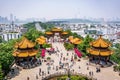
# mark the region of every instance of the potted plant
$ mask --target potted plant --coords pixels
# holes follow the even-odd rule
[[[50,60],[52,59],[49,57],[47,57],[48,62]]]

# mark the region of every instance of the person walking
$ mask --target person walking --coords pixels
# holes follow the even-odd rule
[[[49,75],[49,71],[48,69],[48,73]]]
[[[68,52],[67,55],[68,57]]]
[[[89,67],[87,65],[87,70],[89,70]]]
[[[39,79],[37,73],[36,76],[36,80],[38,80]]]
[[[94,75],[93,71],[91,72],[92,76]]]
[[[91,76],[91,71],[89,71],[89,75]]]
[[[27,76],[27,80],[30,80],[29,76],[28,78]]]

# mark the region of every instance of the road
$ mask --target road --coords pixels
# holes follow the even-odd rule
[[[35,26],[38,31],[43,31],[43,30],[40,25],[39,23],[35,23]]]

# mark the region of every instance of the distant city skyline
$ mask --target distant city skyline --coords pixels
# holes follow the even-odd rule
[[[120,9],[119,11],[120,5],[119,6],[120,0],[11,0],[0,0],[0,16],[9,17],[11,13],[12,14],[16,16],[16,18],[20,19],[35,18],[44,18],[48,20],[54,19],[69,18],[102,18],[107,19],[111,18],[112,19],[116,18],[120,18]]]

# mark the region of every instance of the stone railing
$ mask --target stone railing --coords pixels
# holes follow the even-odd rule
[[[42,77],[42,80],[47,80],[51,79],[55,77],[58,77],[68,75],[68,73],[66,72],[58,72],[53,74],[47,75],[49,76]],[[89,78],[87,79],[90,80],[98,80],[92,76],[84,75],[86,74],[79,73],[73,72],[75,73],[71,72],[70,71],[70,75],[75,76],[81,76]]]

